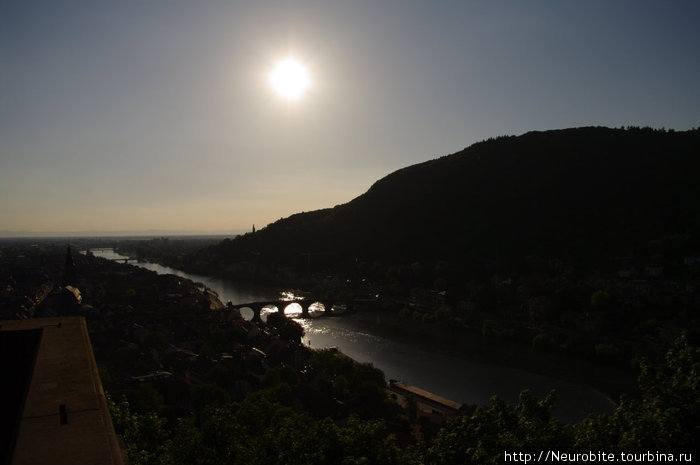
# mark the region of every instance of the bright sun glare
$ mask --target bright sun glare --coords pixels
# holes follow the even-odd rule
[[[294,58],[288,58],[278,62],[272,71],[269,76],[270,83],[277,94],[286,100],[295,101],[300,99],[307,89],[309,85],[309,75],[307,69]]]

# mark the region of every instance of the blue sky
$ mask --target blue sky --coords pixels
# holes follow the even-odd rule
[[[694,1],[338,1],[191,1],[177,0],[64,1],[0,0],[0,231],[163,230],[231,231],[264,225],[290,214],[343,204],[367,190],[374,181],[399,168],[447,154],[493,136],[586,125],[667,127],[682,130],[700,126],[700,2]],[[298,102],[283,101],[272,91],[267,78],[276,61],[294,55],[310,71],[311,87]]]

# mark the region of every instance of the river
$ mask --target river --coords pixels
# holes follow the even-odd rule
[[[470,346],[466,340],[466,350],[455,351],[427,343],[395,327],[391,329],[377,326],[371,317],[349,315],[329,318],[296,319],[305,329],[304,343],[314,348],[335,347],[359,362],[369,362],[383,371],[388,379],[396,379],[416,386],[460,403],[487,405],[495,393],[508,402],[514,403],[522,390],[528,389],[536,395],[543,396],[553,389],[557,390],[558,400],[554,414],[565,422],[578,421],[591,413],[610,412],[616,405],[609,397],[587,384],[570,381],[518,368],[507,362],[510,356],[500,353],[497,364],[491,357],[484,357],[484,352],[505,352],[500,346],[484,350],[479,340]],[[202,284],[217,293],[222,302],[244,303],[277,299],[281,293],[268,287],[260,287],[219,278],[192,274],[158,264],[132,261],[132,264],[163,274],[174,274]],[[95,256],[116,260],[127,258],[109,249],[90,249]],[[522,360],[522,346],[504,350]],[[529,349],[525,355],[528,359],[544,357]],[[560,363],[570,363],[563,359]]]

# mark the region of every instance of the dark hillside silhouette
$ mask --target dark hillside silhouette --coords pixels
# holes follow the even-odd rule
[[[367,192],[346,204],[322,210],[296,214],[273,223],[255,233],[228,240],[209,250],[209,258],[222,264],[243,261],[299,266],[330,266],[357,260],[409,263],[414,260],[433,261],[442,259],[464,264],[488,261],[511,263],[533,254],[579,262],[621,253],[629,253],[651,241],[678,235],[695,240],[700,218],[700,130],[680,132],[642,128],[615,129],[590,127],[529,133],[516,137],[501,137],[477,143],[457,153],[401,169],[376,182]]]

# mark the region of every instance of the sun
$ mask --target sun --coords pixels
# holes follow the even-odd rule
[[[304,95],[309,86],[310,80],[308,71],[300,62],[293,58],[287,58],[277,62],[269,76],[269,80],[275,92],[282,98],[291,101],[297,101]]]

